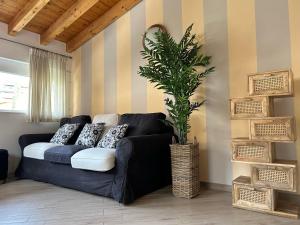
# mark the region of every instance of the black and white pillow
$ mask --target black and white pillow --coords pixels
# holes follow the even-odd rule
[[[75,131],[79,128],[79,124],[65,124],[61,127],[60,127],[50,141],[51,143],[60,144],[66,144],[70,138],[74,135]]]
[[[97,145],[97,147],[106,148],[116,148],[116,145],[119,140],[123,138],[125,134],[128,127],[128,124],[125,124],[121,125],[115,126],[109,129],[109,130],[99,142]]]
[[[101,135],[104,130],[104,123],[96,123],[94,124],[85,124],[85,125],[80,134],[75,144],[77,145],[81,145],[89,147],[94,147],[99,139]]]

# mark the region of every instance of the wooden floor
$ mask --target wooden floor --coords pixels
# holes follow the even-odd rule
[[[110,199],[91,195],[43,183],[26,180],[21,180],[8,183],[0,186],[0,224],[39,225],[71,225],[86,224],[109,225],[176,225],[180,224],[191,225],[214,225],[218,224],[227,225],[299,225],[300,221],[266,215],[238,209],[231,208],[231,194],[227,192],[214,191],[204,190],[199,197],[191,200],[179,199],[172,196],[170,188],[166,188],[146,196],[138,200],[129,206],[124,206]]]

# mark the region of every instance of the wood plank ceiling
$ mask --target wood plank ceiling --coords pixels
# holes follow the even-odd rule
[[[42,44],[46,45],[55,39],[66,43],[68,52],[71,52],[75,50],[98,33],[105,29],[109,25],[128,11],[142,0],[0,0],[0,21],[8,24],[8,33],[11,35],[18,35],[18,32],[23,29],[40,34],[41,45]]]

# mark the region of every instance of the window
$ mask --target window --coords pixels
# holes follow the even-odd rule
[[[0,58],[0,111],[21,111],[26,112],[28,107],[29,91],[29,77],[27,74],[27,70],[29,67],[28,63],[2,58]],[[20,74],[22,72],[25,74]]]
[[[17,75],[6,73],[0,72],[0,110],[19,111],[26,111],[28,106],[28,102],[29,82],[29,77]]]

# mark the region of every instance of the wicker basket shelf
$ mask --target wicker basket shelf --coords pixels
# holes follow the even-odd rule
[[[233,181],[233,205],[237,206],[241,206],[252,209],[252,208],[262,210],[274,210],[275,205],[274,200],[274,192],[272,189],[268,188],[255,188],[251,186],[251,181],[250,177],[246,177],[243,176],[239,177]]]
[[[274,71],[255,74],[252,74],[248,76],[248,83],[249,95],[252,96],[292,96],[293,94],[293,75],[291,70],[284,70],[280,71]]]
[[[266,97],[248,97],[246,98],[234,98],[230,99],[231,120],[232,119],[242,119],[259,118],[268,117],[272,116],[273,110],[273,102],[272,98]]]
[[[274,144],[270,142],[258,141],[253,141],[248,139],[244,139],[240,138],[242,139],[233,139],[232,142],[232,161],[237,161],[254,162],[269,163],[273,162],[275,157],[274,150]]]
[[[253,140],[261,140],[275,142],[294,142],[295,140],[295,125],[294,118],[290,117],[268,117],[270,118],[260,119],[251,119],[250,122],[250,139]]]
[[[296,192],[296,162],[294,161],[290,161],[290,164],[282,164],[284,163],[276,164],[277,163],[262,165],[257,165],[255,164],[251,165],[251,177],[252,185],[256,187],[264,187],[271,188],[277,190],[281,190],[285,191]]]
[[[278,190],[296,192],[296,161],[290,161],[276,160],[274,142],[294,142],[296,139],[295,120],[291,117],[273,117],[274,97],[278,97],[293,96],[293,75],[291,70],[281,70],[248,75],[248,91],[250,97],[230,99],[230,109],[231,119],[245,119],[249,120],[249,138],[240,138],[232,140],[232,162],[236,162],[249,164],[251,168],[251,177],[247,177],[241,176],[233,181],[233,206],[238,208],[266,213],[279,216],[297,219],[299,214],[298,209],[289,203],[282,205],[278,198]]]
[[[291,164],[295,161],[290,160],[286,160],[276,159],[274,161],[270,163],[260,162],[243,161],[239,161],[231,160],[231,162],[235,162],[244,164],[253,165],[251,164],[260,165],[271,165],[271,166],[275,164],[277,165],[281,165],[285,166],[287,164]]]
[[[240,176],[233,181],[233,195],[232,197],[233,207],[248,210],[274,215],[284,217],[295,219],[298,219],[298,208],[294,207],[290,207],[290,205],[286,205],[282,206],[278,200],[277,194],[273,189],[267,188],[256,188],[251,185],[251,177]]]

